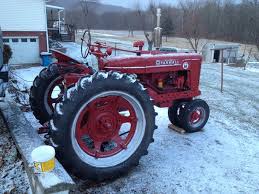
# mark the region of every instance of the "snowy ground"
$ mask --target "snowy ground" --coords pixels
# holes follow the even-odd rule
[[[220,82],[220,66],[216,64],[209,64],[202,67],[201,88],[203,95],[200,97],[204,99],[209,103],[211,110],[211,117],[203,132],[186,135],[181,135],[167,128],[169,123],[166,109],[156,109],[159,114],[157,121],[158,128],[155,133],[155,143],[150,146],[148,156],[142,158],[139,166],[134,169],[126,176],[119,179],[115,182],[89,186],[88,182],[77,181],[79,187],[73,192],[77,193],[78,191],[92,193],[169,193],[173,192],[180,193],[196,193],[200,192],[207,193],[213,192],[224,193],[235,193],[239,192],[248,193],[259,193],[259,161],[259,119],[258,121],[259,113],[259,72],[254,72],[249,69],[245,71],[240,68],[236,68],[225,66],[225,85],[223,94],[219,92]],[[16,70],[15,73],[24,79],[29,81],[42,69],[36,67],[24,70]],[[26,113],[27,118],[32,118],[30,113]],[[30,85],[30,81],[23,84]]]
[[[157,120],[158,128],[155,133],[155,143],[150,146],[148,155],[141,160],[140,165],[126,176],[111,183],[106,183],[90,188],[83,184],[78,188],[83,190],[87,188],[88,193],[198,193],[259,193],[259,140],[259,104],[259,73],[244,70],[225,66],[225,90],[223,94],[219,92],[220,82],[220,66],[215,64],[210,65],[203,65],[201,82],[202,98],[206,100],[209,104],[211,109],[211,114],[210,119],[203,132],[194,134],[182,135],[176,133],[168,128],[167,110],[157,108],[158,115]]]
[[[127,175],[113,182],[109,182],[96,185],[88,182],[77,180],[77,188],[71,193],[185,193],[259,193],[259,114],[259,71],[257,64],[249,65],[247,70],[226,66],[224,66],[224,93],[220,93],[220,65],[216,64],[203,64],[202,68],[201,83],[202,99],[207,101],[211,109],[211,116],[203,132],[193,134],[181,135],[168,128],[167,109],[155,108],[159,114],[156,122],[159,127],[154,134],[155,142],[149,148],[149,154],[141,159],[139,166],[135,168]],[[18,81],[17,85],[21,90],[30,88],[32,81],[43,67],[34,67],[26,69],[19,69],[14,71],[14,76]],[[75,57],[80,57],[80,52],[75,50],[81,47],[76,44],[66,43],[69,48],[67,52]],[[27,118],[32,122],[36,129],[39,125],[33,117],[31,113],[25,113]],[[27,97],[23,97],[25,105]]]

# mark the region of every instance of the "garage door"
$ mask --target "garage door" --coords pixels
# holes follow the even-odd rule
[[[38,37],[5,37],[3,41],[4,43],[10,45],[11,49],[12,49],[13,55],[10,61],[10,64],[33,64],[38,63],[40,62],[39,51],[39,41]]]

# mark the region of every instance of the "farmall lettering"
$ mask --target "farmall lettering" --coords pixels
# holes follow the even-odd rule
[[[156,65],[159,66],[163,65],[174,66],[179,66],[180,64],[178,60],[169,59],[167,60],[156,60]]]

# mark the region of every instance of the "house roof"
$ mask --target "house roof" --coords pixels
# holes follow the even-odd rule
[[[202,48],[204,49],[216,50],[223,49],[236,49],[240,47],[240,44],[234,43],[209,43]]]
[[[46,6],[47,10],[48,8],[51,9],[64,10],[66,8],[58,6],[50,5],[47,4]]]

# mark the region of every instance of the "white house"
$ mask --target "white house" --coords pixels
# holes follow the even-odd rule
[[[40,62],[40,52],[44,52],[48,51],[48,41],[47,26],[46,5],[45,0],[0,0],[0,25],[3,31],[4,43],[10,45],[13,52],[13,56],[10,62],[12,64],[35,64]]]

